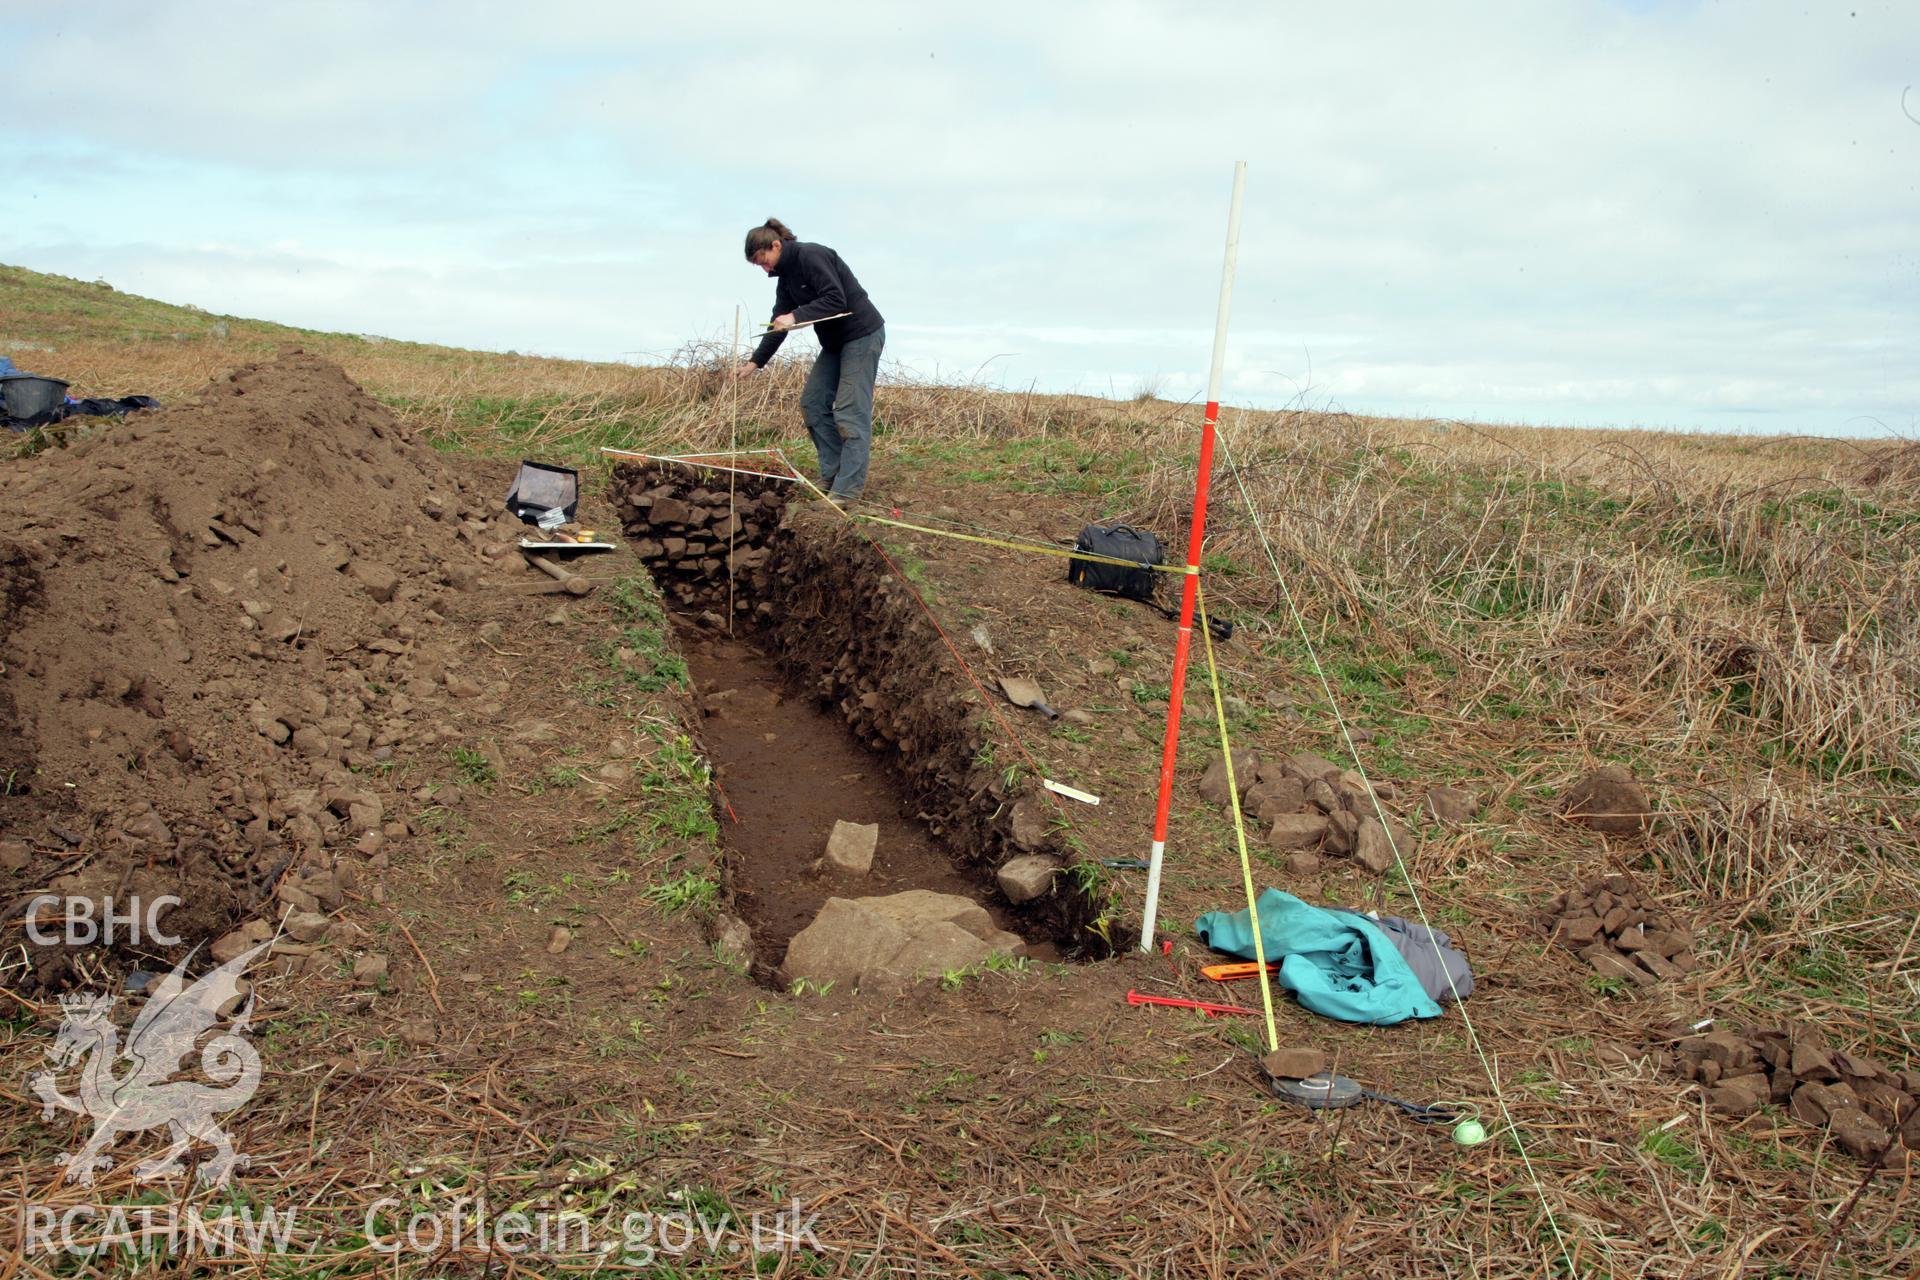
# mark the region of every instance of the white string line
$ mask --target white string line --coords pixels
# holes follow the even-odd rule
[[[680,457],[648,454],[641,452],[602,446],[600,453],[610,456],[648,461],[669,462],[700,469],[754,476],[786,483],[791,483],[795,477],[750,469],[731,468],[712,463],[699,461],[692,457]],[[708,456],[726,456],[717,454]]]
[[[736,598],[736,540],[740,525],[737,515],[736,500],[736,471],[728,469],[727,606],[727,630],[729,637],[733,635]],[[732,383],[729,420],[729,455],[734,454],[737,447],[737,434],[741,388],[739,380],[736,376]],[[734,369],[738,369],[742,310],[737,304],[734,324],[733,341],[730,356]]]
[[[1263,522],[1242,477],[1223,429],[1218,432],[1226,462],[1284,598],[1289,613],[1312,662],[1313,670],[1334,716],[1348,753],[1361,777],[1374,810],[1422,922],[1431,935],[1433,928],[1419,891],[1394,839],[1393,826],[1381,805],[1355,744],[1270,542]],[[1493,1090],[1504,1120],[1566,1262],[1573,1264],[1567,1242],[1558,1223],[1493,1068],[1448,966],[1441,966],[1472,1045]]]
[[[1381,805],[1301,615],[1265,531],[1264,523],[1245,485],[1223,426],[1217,428],[1225,462],[1246,508],[1296,628],[1312,663],[1314,672],[1334,716],[1348,754],[1360,776],[1423,926],[1431,933],[1435,931],[1417,887],[1394,838],[1393,825]],[[1503,1118],[1564,1257],[1571,1261],[1569,1249],[1500,1084],[1450,970],[1441,967],[1473,1047],[1492,1088]],[[734,470],[693,461],[710,455],[652,456],[655,460],[680,462],[716,470]],[[793,479],[806,482],[781,449],[767,449],[795,472]],[[603,447],[603,454],[649,457]]]
[[[921,523],[949,526],[1014,542],[1026,541],[1030,546],[1037,535],[1011,532],[954,518],[916,512],[906,512],[896,503],[874,499],[859,498],[846,500],[841,507],[857,517],[865,514],[860,508],[904,514]],[[788,466],[792,466],[780,448],[729,451],[725,453],[692,453],[676,455],[659,455],[610,447],[601,447],[600,453],[615,457],[675,463],[718,471],[728,471],[726,467],[702,460],[732,456],[772,455],[780,457]],[[736,468],[738,474],[759,476],[787,483],[794,482],[794,476]],[[1056,539],[1055,544],[1064,544],[1066,539]]]

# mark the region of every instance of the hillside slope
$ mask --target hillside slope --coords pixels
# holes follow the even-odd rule
[[[1125,519],[1184,547],[1197,445],[1193,406],[883,384],[870,500],[846,514],[752,498],[723,483],[634,468],[609,487],[598,445],[665,451],[782,447],[801,463],[793,366],[739,390],[706,350],[664,369],[587,364],[296,332],[0,268],[0,352],[97,394],[158,393],[162,414],[14,442],[0,545],[0,756],[7,894],[206,883],[204,931],[296,911],[327,917],[259,983],[272,1067],[241,1134],[274,1168],[252,1189],[356,1214],[340,1187],[425,1208],[473,1192],[622,1211],[797,1198],[832,1210],[815,1269],[886,1262],[1007,1274],[1270,1274],[1336,1259],[1367,1274],[1902,1273],[1917,1258],[1897,1170],[1919,1080],[1912,921],[1920,893],[1920,485],[1910,451],[1837,442],[1499,428],[1309,412],[1227,413],[1203,574],[1209,611],[1238,625],[1215,649],[1224,725],[1196,642],[1159,927],[1173,951],[1065,966],[1045,951],[882,996],[814,983],[781,990],[724,945],[762,794],[737,796],[814,754],[755,709],[796,702],[857,739],[834,786],[877,772],[938,778],[977,854],[1021,843],[1060,857],[1062,955],[1099,955],[1139,918],[1146,850],[1175,630],[1152,610],[1068,588],[1055,550],[1087,521]],[[1280,1001],[1281,1035],[1396,1097],[1475,1101],[1498,1141],[1465,1148],[1383,1106],[1318,1117],[1276,1102],[1248,1061],[1263,1023],[1130,1007],[1128,990],[1258,1004],[1256,991],[1204,981],[1194,918],[1246,900],[1218,751],[1223,733],[1245,749],[1252,877],[1312,900],[1434,920],[1465,947],[1480,985],[1461,1011],[1386,1028],[1341,1024]],[[584,520],[626,536],[575,597],[518,560],[498,502],[516,456],[590,464]],[[22,971],[14,949],[3,976],[18,1005],[0,1074],[25,1078],[63,1018],[44,989],[120,978],[126,951]],[[49,1175],[70,1134],[10,1100],[9,1154],[42,1199],[84,1194]],[[1607,764],[1637,780],[1582,817],[1577,781]],[[998,677],[1039,681],[1060,719],[1008,706]],[[353,1275],[366,1250],[335,1222],[320,1254]],[[1041,776],[1101,797],[1023,810]],[[753,641],[773,674],[729,680],[723,668]],[[952,865],[1007,920],[991,866]]]

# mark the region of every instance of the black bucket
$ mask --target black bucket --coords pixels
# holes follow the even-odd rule
[[[4,408],[4,416],[14,419],[30,419],[39,417],[63,403],[68,383],[62,380],[27,374],[0,375],[0,403]]]

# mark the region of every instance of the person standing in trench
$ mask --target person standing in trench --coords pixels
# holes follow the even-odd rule
[[[812,322],[821,348],[801,395],[801,410],[818,455],[821,485],[833,501],[843,503],[860,497],[866,484],[870,455],[874,388],[885,339],[884,320],[841,257],[832,248],[800,240],[779,220],[771,218],[746,233],[745,258],[778,280],[771,329],[736,373],[746,376],[766,366],[794,326]]]

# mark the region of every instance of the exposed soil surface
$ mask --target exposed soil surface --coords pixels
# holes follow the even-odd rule
[[[160,922],[188,948],[223,930],[267,896],[290,871],[333,866],[342,849],[405,837],[374,775],[448,696],[440,652],[446,598],[482,572],[474,537],[482,510],[437,457],[329,363],[299,354],[221,378],[199,400],[13,467],[0,502],[0,565],[5,565],[0,734],[10,781],[0,802],[15,915],[21,891],[122,899],[177,895],[183,904]],[[70,954],[40,952],[33,984],[62,986]]]
[[[981,897],[992,912],[992,895],[981,894],[979,883],[956,872],[947,850],[912,815],[911,803],[884,759],[859,747],[841,721],[793,690],[773,662],[745,640],[695,633],[682,644],[700,692],[702,745],[714,767],[723,803],[722,838],[731,851],[729,870],[736,908],[755,930],[757,968],[777,970],[789,939],[810,922],[828,896],[866,897],[916,888]],[[871,873],[862,877],[819,867],[823,851],[836,820],[880,826]],[[1018,927],[1003,911],[995,918],[1004,928]],[[693,622],[682,618],[683,635]]]
[[[1817,1027],[1685,1039],[1712,1006],[1711,970],[1728,956],[1701,933],[1701,971],[1606,996],[1538,924],[1552,887],[1591,882],[1608,857],[1594,835],[1502,805],[1457,826],[1424,825],[1408,871],[1476,968],[1475,996],[1442,1019],[1387,1028],[1335,1024],[1278,1001],[1277,1030],[1383,1094],[1481,1105],[1496,1141],[1469,1148],[1385,1105],[1320,1116],[1277,1104],[1253,1067],[1258,1022],[1129,1005],[1128,990],[1258,1005],[1253,987],[1204,981],[1190,920],[1242,900],[1230,827],[1197,786],[1217,747],[1200,682],[1189,687],[1158,954],[1129,948],[1141,876],[1098,862],[1145,852],[1172,629],[1158,614],[1068,589],[1058,563],[795,509],[756,481],[697,497],[690,478],[628,470],[588,498],[587,523],[629,528],[629,549],[569,563],[595,587],[581,599],[522,563],[501,505],[512,463],[437,456],[328,363],[297,355],[221,378],[200,399],[7,468],[0,506],[0,889],[10,909],[34,893],[181,896],[175,948],[55,949],[27,947],[11,914],[0,981],[12,994],[0,1067],[0,1171],[40,1202],[137,1195],[128,1170],[163,1140],[128,1138],[103,1189],[62,1183],[56,1160],[85,1137],[86,1117],[44,1118],[21,1088],[62,1022],[54,990],[118,990],[126,969],[162,967],[246,920],[316,917],[255,974],[264,1080],[234,1124],[251,1197],[315,1207],[341,1275],[365,1263],[360,1210],[380,1194],[665,1208],[710,1195],[744,1212],[797,1200],[823,1213],[816,1272],[875,1273],[898,1257],[928,1274],[1427,1275],[1483,1270],[1462,1238],[1532,1274],[1561,1265],[1535,1199],[1607,1270],[1693,1274],[1698,1241],[1672,1230],[1667,1204],[1767,1233],[1740,1201],[1771,1199],[1804,1219],[1809,1273],[1843,1227],[1858,1241],[1883,1220],[1845,1222],[1862,1170],[1829,1157],[1822,1128],[1867,1165],[1912,1149],[1912,1071],[1827,1051]],[[834,883],[805,872],[835,817],[881,824],[879,864],[861,891],[961,887],[1019,933],[1117,960],[975,974],[890,995],[768,992],[710,944],[726,896],[755,922],[761,974]],[[1247,743],[1278,759],[1327,746],[1307,678],[1271,659],[1252,626],[1219,648]],[[1040,541],[1072,536],[1091,503],[881,476],[918,517]],[[1319,903],[1405,906],[1389,881],[1344,857],[1294,872],[1281,849],[1259,845],[1252,873]],[[1036,853],[1080,870],[1093,888],[1010,909],[991,888],[1008,858]],[[1033,678],[1072,720],[1050,721],[984,696],[1000,675]],[[1531,1151],[1520,1163],[1463,1024],[1469,1012]],[[403,1274],[476,1274],[505,1264],[479,1256],[400,1260]],[[1731,1135],[1765,1153],[1759,1173],[1719,1182]],[[1037,786],[1046,776],[1100,795],[1078,808]],[[705,755],[739,823],[711,803]],[[1421,707],[1447,706],[1447,689],[1410,689]]]
[[[959,875],[921,862],[931,879],[895,881],[899,888],[967,884],[1006,927],[1034,939],[1055,938],[1075,952],[1103,953],[1131,936],[1120,921],[1103,925],[1104,940],[1086,929],[1103,908],[1062,877],[1052,893],[1015,908],[993,890],[994,872],[1014,856],[1039,854],[1066,859],[1067,802],[1040,786],[1043,769],[1007,727],[1005,706],[956,651],[881,547],[826,504],[791,496],[775,481],[736,476],[730,489],[693,470],[623,464],[614,471],[611,494],[625,529],[666,593],[713,631],[731,614],[735,632],[777,659],[793,697],[830,710],[865,752],[861,767],[839,771],[840,781],[878,769],[896,787],[895,810],[938,840]],[[782,791],[771,808],[791,812],[792,763],[754,716],[755,698],[719,708],[725,730],[761,739],[747,771]],[[790,882],[794,905],[770,907],[764,886],[749,884],[749,911],[779,948],[829,893],[853,897],[847,886],[809,885],[804,877]],[[775,867],[814,859],[835,816],[827,803],[799,820],[790,849],[771,856]],[[769,855],[759,840],[747,840],[743,865]],[[715,753],[724,759],[746,743],[737,739]]]

